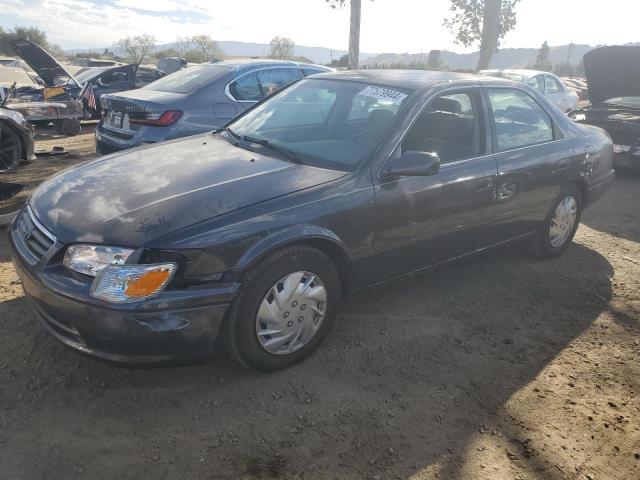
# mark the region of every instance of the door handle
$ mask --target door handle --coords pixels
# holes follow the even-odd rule
[[[477,192],[481,192],[491,190],[493,189],[493,179],[490,177],[486,177],[488,178],[483,178],[478,180],[476,184],[476,190]]]

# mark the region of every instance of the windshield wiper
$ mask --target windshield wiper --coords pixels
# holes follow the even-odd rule
[[[242,135],[241,139],[247,142],[254,143],[261,145],[275,151],[279,152],[285,156],[294,163],[301,164],[302,162],[298,156],[293,152],[284,147],[272,143],[268,140],[258,138],[247,135]]]
[[[227,127],[223,127],[214,131],[214,133],[219,133],[223,131],[229,133],[233,138],[237,140],[241,139],[241,136],[233,131],[231,128]]]

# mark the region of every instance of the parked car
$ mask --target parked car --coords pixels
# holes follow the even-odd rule
[[[531,87],[536,89],[544,95],[562,111],[567,112],[576,108],[580,96],[574,90],[567,88],[560,78],[548,72],[523,69],[507,69],[505,70],[483,70],[477,73],[486,76],[491,76],[504,78],[524,83]]]
[[[31,86],[26,90],[18,90],[11,93],[11,101],[6,103],[6,106],[23,114],[26,120],[34,124],[47,124],[52,122],[59,133],[69,135],[77,134],[80,130],[80,120],[83,115],[82,101],[79,97],[82,93],[82,87],[70,73],[48,53],[38,45],[28,40],[21,39],[9,42],[16,52],[38,76],[38,82],[42,84],[40,89]]]
[[[32,134],[23,115],[18,112],[5,108],[0,101],[0,172],[12,170],[16,168],[22,162],[28,162],[35,159],[34,150],[34,143]]]
[[[245,365],[262,370],[282,369],[302,360],[319,346],[331,327],[342,295],[401,277],[508,242],[522,240],[539,255],[553,258],[568,249],[584,209],[604,194],[613,179],[611,140],[603,130],[571,121],[537,92],[517,82],[472,75],[435,72],[374,70],[315,75],[284,88],[212,134],[204,134],[103,157],[64,172],[40,184],[10,229],[10,243],[26,296],[47,329],[58,340],[82,352],[107,360],[140,364],[210,358],[217,336],[223,339],[232,355]],[[232,92],[249,92],[238,85]]]
[[[577,122],[598,126],[606,130],[614,141],[615,166],[640,170],[640,46],[608,46],[592,50],[583,56],[591,105],[574,111],[569,115]]]
[[[101,97],[106,94],[128,91],[143,87],[167,75],[164,71],[152,66],[143,66],[135,64],[130,64],[112,67],[101,67],[88,69],[74,76],[82,85],[91,84],[93,89],[96,101],[96,109],[87,109],[92,118],[100,118],[100,114],[101,110],[99,106]]]
[[[109,153],[142,145],[202,133],[223,125],[254,104],[277,89],[306,76],[317,73],[331,71],[329,67],[285,61],[251,60],[230,60],[208,64],[195,65],[175,72],[160,80],[140,89],[103,97],[102,106],[104,115],[96,130],[96,148],[99,153]]]

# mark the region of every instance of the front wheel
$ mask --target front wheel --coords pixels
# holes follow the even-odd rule
[[[339,274],[333,262],[322,252],[312,247],[300,245],[285,248],[274,253],[262,261],[248,272],[226,318],[223,333],[228,350],[241,363],[248,367],[264,371],[270,371],[286,368],[300,362],[314,351],[328,334],[336,314],[341,290]]]
[[[566,250],[573,239],[579,225],[582,209],[582,197],[579,189],[573,185],[568,185],[563,188],[558,196],[545,220],[541,225],[536,235],[532,238],[529,246],[531,251],[538,256],[542,257],[551,258],[558,256]]]

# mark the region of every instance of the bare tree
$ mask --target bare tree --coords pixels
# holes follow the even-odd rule
[[[359,64],[359,45],[360,35],[361,13],[361,0],[350,0],[350,26],[348,66],[349,69],[357,69]],[[348,0],[325,0],[333,9],[342,8]]]
[[[116,47],[124,51],[129,59],[132,63],[141,64],[146,56],[151,52],[156,40],[154,36],[146,34],[140,35],[142,36],[127,37],[120,40],[116,43]]]
[[[516,24],[515,6],[521,0],[451,0],[451,7],[452,17],[444,20],[444,25],[450,29],[455,34],[456,42],[468,47],[480,42],[480,54],[477,66],[477,70],[487,69],[492,57],[499,45],[500,40],[504,38],[505,34],[514,28]]]
[[[199,62],[203,63],[212,61],[215,59],[220,59],[223,55],[222,51],[216,42],[209,35],[195,35],[190,39],[193,45],[193,49],[198,53]]]
[[[180,36],[176,38],[175,46],[176,44],[176,50],[179,56],[184,57],[186,56],[188,52],[192,49],[193,45],[192,37],[184,36],[184,37]]]
[[[286,37],[276,36],[271,40],[270,44],[271,54],[271,58],[280,59],[287,59],[292,58],[294,54],[295,42],[291,39]]]

